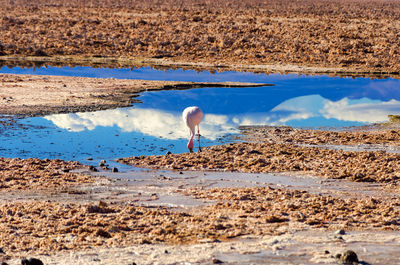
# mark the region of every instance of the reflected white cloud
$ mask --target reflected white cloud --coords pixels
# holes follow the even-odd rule
[[[293,121],[297,121],[306,120],[312,118],[316,118],[321,120],[325,119],[334,119],[340,121],[370,123],[384,122],[388,120],[387,114],[400,114],[400,101],[394,100],[387,101],[387,102],[365,98],[354,100],[344,98],[335,102],[324,98],[319,95],[310,95],[293,98],[283,102],[275,107],[270,111],[266,113],[254,113],[237,116],[232,118],[233,123],[237,125],[286,125]]]
[[[296,122],[313,118],[319,121],[331,119],[342,121],[369,123],[383,122],[388,120],[387,115],[392,114],[400,113],[400,101],[394,100],[384,102],[377,100],[371,100],[366,98],[354,100],[344,98],[335,102],[324,98],[319,95],[311,95],[307,96],[297,97],[283,102],[268,112],[254,113],[248,113],[241,115],[232,115],[206,114],[204,120],[201,124],[201,134],[212,141],[229,133],[237,133],[239,125],[287,125],[296,120]],[[51,121],[58,127],[74,132],[79,132],[85,130],[92,130],[99,126],[107,127],[118,126],[122,131],[129,132],[135,131],[147,135],[169,139],[173,139],[188,138],[189,131],[182,121],[180,112],[167,112],[156,109],[128,108],[84,113],[50,115],[45,118]]]
[[[60,128],[66,129],[73,132],[79,132],[85,130],[92,130],[99,126],[108,127],[116,126],[120,128],[125,132],[130,132],[134,131],[157,137],[162,137],[168,139],[188,138],[189,134],[189,130],[183,122],[180,113],[172,113],[154,109],[129,108],[131,109],[119,109],[91,112],[67,114],[57,114],[44,117],[51,121]],[[229,133],[234,133],[238,130],[227,120],[227,116],[223,115],[207,114],[200,126],[200,130],[201,135],[209,139],[214,140]]]
[[[339,101],[327,103],[321,111],[324,117],[329,118],[333,118],[338,120],[349,121],[356,121],[360,122],[371,123],[384,122],[388,120],[387,114],[396,114],[400,113],[400,101],[394,100],[383,102],[376,100],[363,99],[359,100],[350,100],[345,98]]]

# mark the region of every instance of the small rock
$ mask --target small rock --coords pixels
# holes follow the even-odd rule
[[[347,233],[342,229],[335,231],[335,234],[340,235],[344,235]]]
[[[4,262],[2,262],[1,265],[8,265],[8,263]]]
[[[262,153],[260,151],[256,150],[252,150],[248,153],[251,154],[257,154],[261,155]]]
[[[112,169],[113,174],[114,173],[115,173],[119,172],[118,168],[114,167]]]
[[[134,262],[130,263],[127,265],[138,265]]]
[[[1,247],[0,249],[0,253],[5,253]]]
[[[41,260],[34,258],[32,258],[26,259],[25,258],[21,260],[21,264],[24,265],[43,265],[43,262]]]
[[[224,263],[224,262],[218,259],[215,259],[215,257],[212,261],[213,264],[220,264]]]
[[[99,166],[102,167],[106,166],[106,161],[105,160],[101,160],[99,163]]]
[[[112,237],[111,234],[103,229],[99,228],[101,229],[97,229],[94,234],[97,236],[106,238],[110,238]]]
[[[172,154],[169,150],[165,155],[167,156],[168,155]]]
[[[97,168],[93,166],[89,166],[89,170],[93,172],[98,172]]]
[[[346,250],[343,254],[337,254],[336,256],[342,264],[354,264],[359,262],[357,255],[354,251],[350,250]]]
[[[85,160],[92,161],[94,159],[91,157],[89,157]]]

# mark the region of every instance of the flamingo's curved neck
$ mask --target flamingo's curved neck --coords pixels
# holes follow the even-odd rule
[[[193,152],[194,145],[193,141],[195,134],[195,129],[194,127],[190,127],[190,138],[188,142],[187,147],[190,151],[191,152]]]

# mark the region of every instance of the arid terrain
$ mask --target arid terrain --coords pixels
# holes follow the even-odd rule
[[[85,165],[75,161],[40,159],[0,158],[0,263],[21,264],[21,257],[38,257],[46,264],[247,264],[265,264],[266,260],[272,264],[335,264],[346,261],[344,251],[351,248],[357,252],[361,264],[400,264],[400,218],[400,141],[399,124],[394,118],[391,123],[338,131],[296,129],[288,127],[243,127],[241,142],[204,148],[202,153],[171,154],[120,158],[118,162],[144,169],[131,176]],[[55,65],[83,65],[113,67],[136,67],[141,66],[270,72],[323,73],[338,75],[359,75],[400,77],[400,1],[325,0],[217,1],[124,1],[88,1],[0,0],[0,65],[16,66]],[[140,92],[151,90],[182,89],[210,86],[250,86],[256,84],[181,82],[0,74],[0,133],[21,117],[96,110],[130,106]]]
[[[55,1],[42,1],[2,0],[0,11],[0,53],[3,57],[3,64],[11,65],[29,55],[29,60],[65,63],[86,60],[99,63],[104,62],[119,65],[130,66],[143,64],[158,65],[227,68],[285,72],[378,73],[398,75],[400,67],[400,58],[398,37],[400,33],[400,3],[396,1],[382,1],[342,0],[328,1],[315,0],[295,1],[283,0],[261,1],[254,0],[240,1],[200,1],[184,0],[177,3],[173,1]]]

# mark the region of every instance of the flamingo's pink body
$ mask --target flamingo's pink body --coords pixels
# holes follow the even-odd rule
[[[190,138],[188,142],[187,147],[191,153],[193,150],[194,146],[193,139],[195,135],[195,131],[196,125],[198,129],[199,141],[199,152],[201,152],[200,142],[200,138],[199,125],[203,118],[203,113],[202,111],[199,107],[195,106],[191,106],[193,107],[188,107],[183,111],[182,116],[183,120],[190,130]]]

